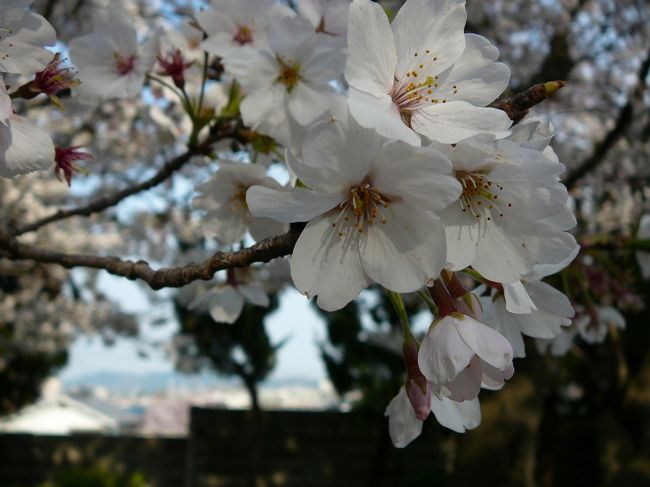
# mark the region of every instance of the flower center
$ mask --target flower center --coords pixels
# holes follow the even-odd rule
[[[459,198],[461,206],[463,212],[468,212],[478,219],[485,215],[488,221],[492,221],[492,216],[496,214],[500,217],[504,217],[504,213],[502,209],[506,206],[511,209],[512,203],[503,202],[499,197],[498,193],[504,190],[504,187],[490,180],[486,171],[464,172],[466,171],[456,171],[455,176],[460,183],[463,190]]]
[[[338,236],[344,236],[346,228],[350,228],[350,223],[354,222],[352,226],[359,233],[363,233],[366,226],[372,225],[378,220],[383,224],[387,223],[385,216],[381,211],[389,207],[391,199],[381,193],[380,189],[372,187],[369,182],[366,181],[350,188],[348,198],[339,204],[337,209],[340,213],[335,223],[332,224],[333,229],[338,227]]]
[[[286,60],[279,56],[278,55],[277,60],[280,68],[280,72],[277,79],[278,83],[284,84],[289,92],[295,87],[302,78],[300,71],[300,66],[292,60]]]
[[[239,25],[238,30],[234,36],[233,39],[235,42],[243,46],[244,45],[249,44],[253,42],[253,38],[251,29],[246,25]]]
[[[447,103],[447,99],[441,96],[436,96],[436,92],[440,86],[437,76],[426,75],[438,60],[437,56],[432,54],[431,50],[427,49],[422,53],[416,52],[414,55],[414,61],[405,75],[400,78],[396,76],[394,82],[393,87],[390,93],[394,103],[398,106],[402,119],[407,126],[411,127],[411,119],[413,112],[428,105],[442,103]],[[458,93],[458,86],[453,84],[452,89],[454,95]]]
[[[115,70],[118,74],[123,76],[133,71],[135,67],[136,56],[132,55],[127,57],[123,56],[120,52],[114,52],[115,66]]]
[[[248,187],[243,185],[239,185],[237,189],[230,198],[231,204],[231,209],[234,213],[237,212],[241,209],[247,210],[248,208],[246,200],[246,195]]]

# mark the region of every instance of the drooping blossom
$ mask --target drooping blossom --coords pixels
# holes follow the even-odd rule
[[[460,402],[454,401],[440,394],[431,394],[431,410],[439,424],[456,432],[461,433],[475,428],[481,423],[481,412],[478,398]],[[398,448],[404,448],[422,433],[423,420],[417,418],[404,387],[402,387],[397,395],[391,400],[386,409],[385,414],[389,419],[389,433],[394,446]]]
[[[608,334],[610,326],[620,329],[624,329],[626,325],[625,317],[615,308],[611,306],[595,306],[585,309],[583,308],[577,309],[575,323],[579,334],[586,342],[591,344],[603,342]]]
[[[201,45],[206,51],[224,58],[242,48],[267,48],[269,44],[268,37],[269,26],[273,21],[283,17],[293,15],[292,10],[274,0],[211,0],[211,9],[201,12],[197,16],[198,23],[208,36]]]
[[[363,128],[348,115],[333,121],[322,123],[308,133],[302,146],[302,161],[289,154],[288,162],[294,174],[308,188],[296,187],[289,193],[262,187],[252,187],[247,193],[247,201],[253,215],[270,217],[283,222],[309,222],[297,241],[291,257],[291,273],[296,288],[308,297],[318,296],[317,303],[324,310],[339,309],[358,296],[361,290],[374,281],[395,292],[413,292],[437,275],[445,262],[445,243],[436,213],[459,196],[460,186],[450,175],[449,161],[437,150],[416,147],[397,141],[385,143],[377,133]]]
[[[419,368],[430,382],[444,388],[449,398],[455,401],[471,400],[477,397],[481,387],[498,390],[513,374],[513,349],[508,340],[491,328],[458,311],[435,320],[421,344],[418,357]]]
[[[350,8],[348,32],[348,45],[350,54],[346,70],[346,77],[350,86],[349,101],[352,113],[362,126],[376,129],[380,134],[420,146],[422,136],[446,144],[454,143],[481,132],[488,132],[501,136],[507,135],[511,122],[503,111],[485,107],[500,95],[508,84],[510,73],[506,66],[496,62],[499,51],[483,37],[464,33],[466,14],[464,0],[409,0],[404,4],[391,25],[381,6],[369,0],[354,0]]]
[[[82,83],[78,90],[82,101],[91,103],[111,98],[133,98],[138,96],[143,86],[146,74],[154,64],[158,50],[158,39],[155,35],[139,45],[137,32],[132,19],[119,9],[110,9],[100,12],[94,23],[94,29],[92,33],[72,39],[70,43],[70,58],[79,71],[78,76]]]
[[[39,71],[43,70],[55,55],[44,46],[53,46],[56,41],[56,34],[53,28],[43,16],[27,10],[34,0],[4,0],[0,6],[0,73],[25,75],[30,76]]]
[[[243,49],[225,57],[223,61],[227,72],[241,84],[246,95],[240,107],[244,123],[253,129],[271,136],[283,142],[291,139],[289,117],[293,117],[299,124],[308,125],[327,110],[336,92],[329,82],[342,74],[345,62],[345,55],[335,40],[329,36],[315,33],[310,23],[304,19],[286,17],[271,24],[269,32],[269,50],[259,49]]]
[[[234,323],[240,316],[246,301],[257,306],[269,307],[269,299],[261,284],[252,279],[248,269],[229,269],[226,281],[215,286],[206,292],[197,296],[189,305],[190,310],[206,309],[215,322],[226,323]]]
[[[241,241],[248,230],[255,241],[265,238],[286,232],[286,226],[268,218],[256,217],[252,215],[246,202],[246,192],[252,186],[259,185],[276,190],[282,190],[281,186],[274,180],[266,175],[266,167],[254,164],[220,162],[220,168],[210,179],[196,188],[199,194],[193,201],[193,207],[205,211],[202,221],[202,228],[207,238],[214,238],[223,245],[229,245]]]

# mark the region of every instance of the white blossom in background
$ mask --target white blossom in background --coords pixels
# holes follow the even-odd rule
[[[70,43],[70,57],[78,72],[78,77],[81,83],[78,89],[80,99],[84,102],[93,103],[111,98],[134,98],[139,96],[145,80],[145,75],[152,67],[158,53],[158,39],[156,34],[141,44],[138,43],[138,35],[132,19],[118,9],[110,9],[98,12],[92,33],[72,39]]]
[[[246,192],[252,186],[258,185],[278,191],[283,191],[282,186],[266,175],[266,167],[254,164],[220,162],[220,168],[211,178],[196,188],[199,194],[193,201],[193,206],[197,209],[206,211],[202,221],[202,228],[207,238],[214,238],[223,245],[230,245],[241,241],[248,231],[254,239],[259,241],[264,238],[284,233],[287,229],[286,225],[267,218],[254,217],[249,210],[246,200]]]
[[[345,64],[345,53],[331,36],[315,33],[310,23],[306,19],[286,17],[271,24],[269,31],[269,49],[242,49],[225,57],[223,61],[227,72],[241,84],[246,95],[240,107],[244,123],[254,129],[271,136],[285,144],[291,140],[289,117],[293,117],[298,124],[307,125],[327,111],[336,92],[329,82],[342,74]]]
[[[350,9],[348,33],[349,58],[345,75],[350,86],[349,101],[352,113],[363,127],[376,129],[380,134],[416,145],[421,145],[421,136],[446,144],[456,143],[465,138],[483,132],[491,132],[501,137],[507,135],[511,122],[503,111],[485,107],[499,96],[509,83],[510,71],[504,64],[496,62],[499,51],[483,37],[464,33],[466,14],[464,0],[409,0],[404,4],[391,25],[381,6],[368,0],[353,0]]]
[[[3,78],[0,74],[0,177],[11,178],[36,171],[42,171],[52,167],[55,159],[55,148],[49,135],[44,131],[25,118],[13,113],[10,97],[6,90]]]
[[[292,171],[307,188],[297,187],[290,192],[255,186],[248,190],[247,201],[252,213],[285,222],[309,222],[297,241],[291,257],[291,273],[296,288],[308,297],[318,296],[317,303],[322,309],[330,311],[342,308],[374,281],[395,292],[413,292],[437,276],[445,262],[445,244],[437,213],[459,196],[460,186],[450,175],[450,163],[440,152],[431,149],[414,147],[399,141],[384,143],[378,133],[362,128],[350,116],[319,125],[308,134],[302,146],[302,160],[289,160]]]
[[[481,423],[481,413],[478,399],[459,402],[451,400],[441,395],[432,394],[431,403],[431,409],[437,421],[443,426],[459,433],[476,428]],[[385,414],[389,419],[389,433],[394,446],[402,449],[421,434],[424,421],[417,418],[403,386],[397,395],[391,400],[386,409]]]
[[[298,5],[298,11],[300,15],[310,21],[316,31],[339,39],[342,45],[347,45],[347,38],[348,16],[350,4],[350,0],[301,0]]]
[[[268,307],[270,302],[268,297],[261,283],[253,280],[249,270],[234,270],[228,272],[227,281],[219,284],[199,295],[189,304],[189,310],[207,310],[214,321],[224,323],[234,323],[240,316],[246,300],[255,306]]]
[[[420,346],[418,357],[419,368],[428,381],[443,388],[449,398],[455,401],[471,400],[478,396],[481,386],[491,389],[498,389],[514,374],[513,361],[513,349],[508,340],[491,328],[462,313],[457,312],[435,320]]]
[[[45,49],[45,46],[53,46],[56,41],[56,34],[53,27],[40,15],[27,10],[34,0],[4,0],[0,6],[0,73],[23,75],[30,76],[46,67],[55,55],[52,51]]]
[[[211,0],[211,9],[198,13],[197,21],[208,37],[201,43],[201,47],[208,52],[223,58],[243,48],[267,48],[269,44],[268,37],[269,26],[273,21],[286,16],[294,15],[292,10],[274,0]]]
[[[579,334],[588,344],[602,343],[605,339],[611,327],[622,329],[626,328],[626,321],[624,316],[616,308],[609,306],[596,306],[592,309],[578,309],[575,323]]]

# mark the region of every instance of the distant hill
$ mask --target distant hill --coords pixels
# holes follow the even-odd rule
[[[238,386],[242,383],[235,378],[224,378],[211,373],[205,372],[197,374],[184,374],[176,372],[159,372],[142,374],[110,371],[101,371],[77,377],[62,380],[64,390],[69,390],[81,387],[102,387],[112,392],[139,394],[148,394],[165,391],[173,388],[179,390],[190,390],[209,387]],[[262,384],[262,388],[291,387],[289,386],[318,387],[318,382],[310,379],[286,377],[268,380]]]

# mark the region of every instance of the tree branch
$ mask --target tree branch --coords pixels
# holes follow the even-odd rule
[[[564,86],[566,85],[566,81],[557,80],[538,84],[532,86],[526,90],[517,94],[511,98],[494,104],[493,107],[504,111],[515,124],[519,122],[523,117],[527,115],[529,109],[547,99]]]
[[[566,188],[571,189],[582,178],[601,164],[606,158],[609,151],[625,133],[628,127],[634,121],[634,107],[642,97],[646,84],[645,80],[650,72],[650,49],[645,58],[641,64],[638,74],[638,82],[636,87],[624,106],[620,111],[614,126],[600,142],[595,145],[593,153],[578,166],[570,172],[565,180]]]
[[[290,254],[302,230],[303,225],[292,225],[291,230],[285,234],[263,240],[248,248],[233,252],[218,252],[202,263],[173,268],[152,269],[149,263],[142,260],[136,262],[111,256],[101,256],[78,254],[68,254],[23,244],[7,233],[0,231],[0,255],[9,255],[16,260],[29,260],[60,265],[65,268],[86,267],[105,270],[111,274],[133,280],[142,280],[155,290],[167,287],[181,287],[198,280],[211,280],[217,271],[237,267],[246,267],[255,262],[267,262],[275,258]]]
[[[13,234],[17,236],[34,231],[48,224],[75,216],[86,216],[103,211],[110,207],[115,206],[123,200],[140,192],[153,188],[166,180],[174,173],[179,170],[194,156],[209,153],[214,143],[220,140],[234,136],[235,132],[231,130],[224,133],[214,132],[201,144],[191,147],[184,153],[171,160],[162,166],[156,174],[147,180],[124,189],[113,194],[99,198],[84,206],[65,210],[60,210],[53,214],[14,229]]]

